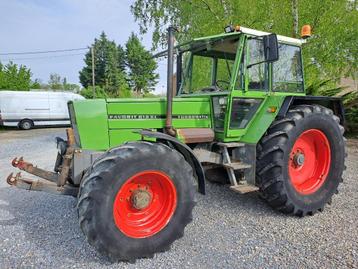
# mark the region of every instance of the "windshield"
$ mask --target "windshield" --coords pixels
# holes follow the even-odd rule
[[[180,93],[183,94],[197,93],[218,92],[228,91],[230,84],[232,74],[238,46],[239,36],[234,38],[229,38],[217,40],[203,44],[199,47],[193,48],[189,51],[181,53],[181,74]]]

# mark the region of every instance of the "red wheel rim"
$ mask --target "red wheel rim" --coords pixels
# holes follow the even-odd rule
[[[115,223],[119,230],[129,237],[136,238],[143,238],[152,236],[162,230],[169,222],[175,211],[177,203],[177,196],[176,189],[172,181],[168,175],[160,171],[145,171],[136,174],[127,180],[121,187],[116,195],[113,207],[113,214]]]
[[[290,154],[289,165],[289,174],[292,184],[296,191],[304,195],[308,195],[316,192],[324,183],[328,175],[331,162],[331,153],[329,141],[324,133],[317,129],[311,129],[304,132],[299,136],[294,145]]]

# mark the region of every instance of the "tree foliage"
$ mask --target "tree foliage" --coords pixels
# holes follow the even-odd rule
[[[9,64],[3,65],[0,61],[0,90],[29,90],[31,87],[32,82],[31,81],[31,74],[32,76],[30,69],[23,65],[18,66],[18,65],[12,62],[7,63]]]
[[[40,80],[38,79],[34,79],[36,80],[32,81],[30,88],[33,89],[42,89],[42,85]]]
[[[95,84],[101,88],[110,96],[118,96],[120,91],[124,91],[128,90],[128,85],[125,72],[125,57],[124,59],[125,52],[121,46],[117,46],[115,42],[108,39],[103,31],[98,39],[95,39],[94,43],[90,46],[94,48],[94,56]],[[80,81],[83,87],[87,88],[92,85],[92,56],[90,50],[85,56],[85,65],[80,72]]]
[[[108,39],[103,31],[99,38],[95,39],[94,43],[90,46],[94,48],[95,81],[95,85],[99,87],[99,96],[103,96],[102,89],[107,97],[131,97],[130,90],[133,90],[137,95],[146,93],[152,90],[157,82],[158,76],[155,72],[157,65],[150,54],[141,43],[138,37],[132,33],[125,45],[125,48]],[[85,56],[85,65],[80,72],[80,81],[84,88],[88,89],[92,84],[92,56],[90,50]],[[93,95],[93,91],[83,90],[86,96]]]
[[[65,77],[62,78],[61,75],[60,75],[56,73],[51,73],[49,79],[48,84],[41,84],[41,87],[39,88],[45,89],[56,90],[67,91],[78,92],[80,91],[80,87],[76,84],[70,83],[67,82],[67,78]]]
[[[59,74],[55,73],[51,73],[50,76],[48,83],[49,88],[52,89],[56,90],[63,89],[63,85],[61,81],[61,76]]]
[[[157,68],[157,64],[153,58],[150,52],[145,49],[136,35],[133,32],[126,43],[126,61],[129,71],[129,83],[131,87],[137,94],[142,93],[147,93],[153,90],[157,82],[159,75],[154,72]]]
[[[165,39],[166,27],[170,24],[176,25],[181,30],[178,36],[179,41],[184,42],[194,37],[205,36],[222,32],[224,26],[232,23],[289,36],[297,36],[297,25],[311,24],[314,35],[305,46],[304,55],[307,85],[312,85],[322,79],[331,79],[334,84],[341,76],[354,74],[358,67],[358,6],[357,1],[345,0],[325,0],[321,1],[301,0],[266,1],[258,0],[254,1],[236,0],[136,0],[131,9],[140,26],[142,33],[154,26],[153,43],[154,47],[158,47]]]
[[[66,91],[69,91],[76,92],[76,93],[80,91],[80,86],[76,84],[70,83],[68,83],[66,78],[65,76],[62,80],[62,89]]]
[[[11,90],[26,91],[32,89],[60,90],[79,92],[79,86],[75,84],[67,83],[67,79],[65,78],[62,79],[60,75],[55,73],[50,74],[49,80],[47,85],[43,83],[38,79],[32,80],[31,78],[32,74],[30,69],[23,65],[18,65],[10,62],[4,66],[0,61],[0,90]]]
[[[90,86],[87,88],[83,88],[80,92],[81,95],[88,99],[99,98],[109,98],[114,96],[109,96],[107,92],[102,88],[98,86],[95,87],[95,97],[94,94],[93,88],[94,87]],[[124,90],[126,91],[120,90],[118,95],[114,97],[121,98],[127,98],[131,97],[131,93],[130,90]]]
[[[169,24],[177,26],[180,31],[177,35],[178,42],[185,42],[195,37],[206,36],[223,32],[223,28],[229,24],[237,24],[252,28],[288,36],[299,37],[298,31],[305,23],[312,26],[313,35],[304,46],[303,53],[305,73],[305,82],[308,94],[321,95],[334,95],[344,90],[343,88],[338,86],[341,78],[346,77],[358,78],[358,0],[324,0],[320,1],[304,0],[285,0],[279,1],[257,0],[162,0],[136,0],[131,8],[132,12],[140,27],[142,33],[146,33],[148,29],[154,28],[153,41],[153,47],[157,48],[165,43],[166,37],[166,29]],[[345,102],[348,107],[349,119],[353,119],[357,115],[358,99],[357,93],[345,96]],[[358,116],[354,120],[358,122]]]
[[[87,99],[93,99],[94,97],[93,92],[94,94],[93,88],[94,87],[90,86],[86,88],[83,88],[80,93],[81,95]],[[95,98],[106,98],[108,97],[104,89],[98,86],[96,86],[95,89]]]

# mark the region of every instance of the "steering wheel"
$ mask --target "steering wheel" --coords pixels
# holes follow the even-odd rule
[[[202,92],[211,92],[220,91],[220,88],[216,85],[214,86],[212,86],[206,87],[200,90]]]
[[[229,86],[230,86],[230,82],[229,81],[221,80],[217,80],[214,85],[204,88],[199,91],[204,92],[211,92],[222,91],[224,88],[224,90],[228,90]],[[222,87],[218,84],[226,84],[226,87]]]
[[[221,89],[226,89],[227,91],[230,85],[230,82],[229,81],[221,80],[217,80],[215,83],[217,87]],[[227,86],[221,85],[219,84],[224,84]]]

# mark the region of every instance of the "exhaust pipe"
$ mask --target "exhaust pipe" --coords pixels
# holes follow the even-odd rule
[[[173,73],[174,51],[174,32],[177,30],[172,26],[171,25],[168,29],[168,56],[167,77],[167,108],[166,115],[165,132],[170,135],[175,137],[176,135],[176,130],[173,128],[172,123],[172,115],[173,93]]]

